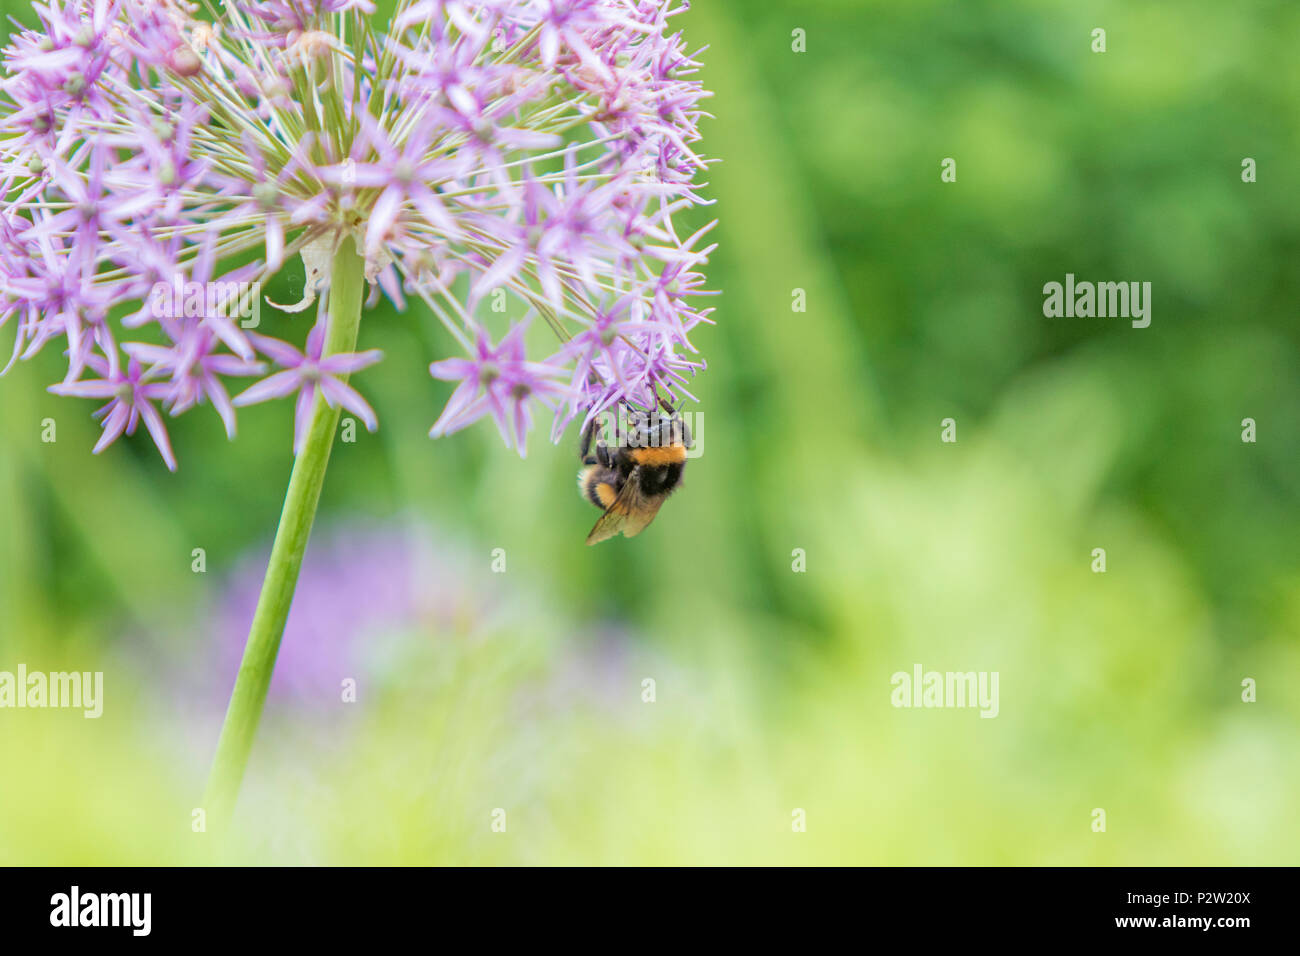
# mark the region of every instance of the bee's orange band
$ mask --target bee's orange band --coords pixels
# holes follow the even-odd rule
[[[630,456],[637,465],[658,466],[683,463],[687,460],[687,449],[681,443],[658,447],[634,448],[630,450]]]

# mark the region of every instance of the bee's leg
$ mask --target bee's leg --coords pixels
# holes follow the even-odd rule
[[[618,411],[608,413],[610,416],[610,425],[615,447],[623,447],[623,441],[619,427],[619,415]]]
[[[601,465],[606,468],[614,468],[614,457],[604,439],[601,439],[596,442],[595,451],[595,460]]]
[[[690,430],[684,419],[679,418],[674,418],[679,432],[678,436],[682,444],[687,448],[692,448],[694,444],[692,435]]]
[[[588,465],[597,464],[598,458],[590,454],[592,443],[599,420],[599,416],[592,419],[582,430],[580,445],[580,458],[583,464]]]

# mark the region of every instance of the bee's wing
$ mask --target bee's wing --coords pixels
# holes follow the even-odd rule
[[[634,469],[616,498],[595,525],[585,541],[589,546],[621,533],[628,537],[637,535],[653,520],[664,500],[664,496],[647,496],[642,493],[637,469]]]

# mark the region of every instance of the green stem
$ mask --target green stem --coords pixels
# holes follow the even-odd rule
[[[294,463],[273,548],[211,769],[204,805],[210,820],[219,827],[231,817],[262,711],[319,499],[341,411],[328,406],[318,388],[305,444]],[[323,356],[355,351],[364,289],[364,263],[350,236],[344,235],[333,259],[328,303],[329,319]]]

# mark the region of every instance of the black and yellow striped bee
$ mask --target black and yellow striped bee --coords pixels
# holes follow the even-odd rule
[[[583,468],[577,477],[582,496],[605,511],[585,540],[589,546],[621,533],[628,537],[637,535],[652,521],[666,498],[680,486],[692,439],[688,427],[678,414],[669,408],[667,414],[628,409],[628,434],[621,434],[616,424],[613,429],[615,442],[613,448],[602,438],[594,438],[601,419],[595,417],[583,430],[580,451]]]

